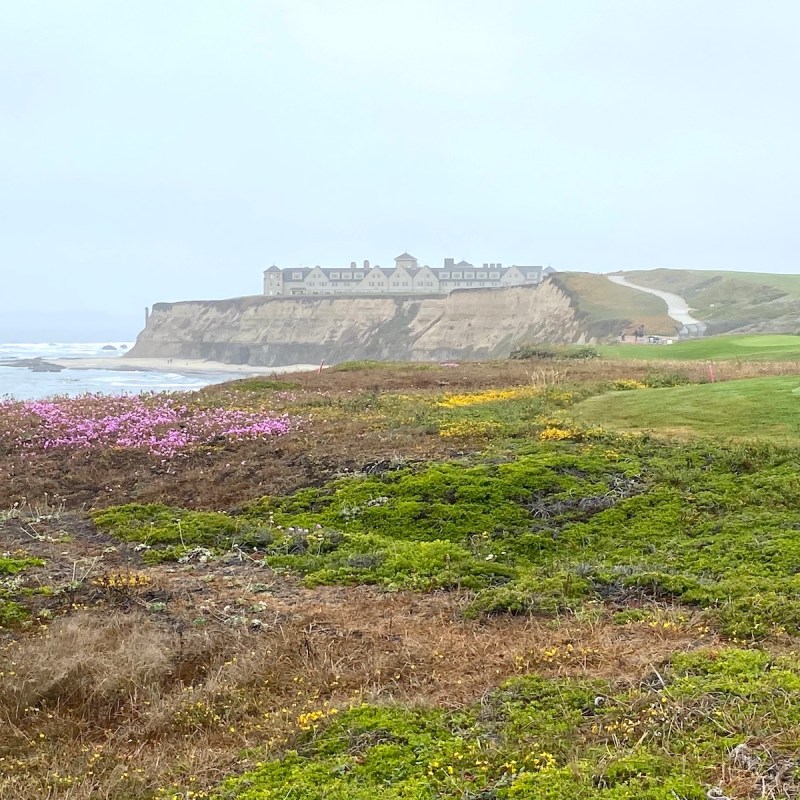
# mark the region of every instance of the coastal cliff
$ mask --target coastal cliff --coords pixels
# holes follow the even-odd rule
[[[447,296],[391,296],[247,297],[218,301],[191,301],[155,304],[146,325],[129,354],[133,357],[206,359],[230,363],[269,366],[325,361],[329,364],[354,359],[417,360],[477,359],[507,356],[516,345],[533,341],[557,343],[584,341],[589,337],[568,295],[552,280],[535,286],[500,289],[473,289],[456,291]]]

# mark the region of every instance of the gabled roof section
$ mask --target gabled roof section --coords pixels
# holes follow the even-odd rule
[[[412,256],[408,252],[404,252],[404,253],[394,258],[395,261],[402,260],[410,260],[417,261],[416,257]]]
[[[279,274],[282,270],[280,268],[273,264],[272,266],[265,270],[263,271],[266,273],[273,273],[278,272]]]
[[[525,265],[512,265],[525,274],[538,273],[542,271],[543,267],[539,266]]]
[[[456,267],[463,267],[474,268],[474,265],[464,260],[463,260],[453,265]]]

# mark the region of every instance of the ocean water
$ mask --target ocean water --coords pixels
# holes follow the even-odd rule
[[[172,391],[197,389],[210,384],[233,379],[237,376],[215,373],[185,375],[169,372],[133,371],[120,371],[100,369],[83,370],[65,369],[60,372],[34,372],[27,368],[0,366],[0,398],[37,399],[57,395],[67,395],[72,396],[89,392],[107,394],[138,393],[152,391]],[[67,358],[107,358],[111,361],[120,358],[126,349],[133,345],[129,342],[102,342],[98,343],[46,343],[0,344],[0,360],[41,358],[45,360]],[[103,350],[105,345],[113,345],[117,350]]]

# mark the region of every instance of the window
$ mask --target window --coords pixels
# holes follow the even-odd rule
[[[501,277],[499,272],[490,272],[489,274],[489,278],[493,280],[497,280]]]
[[[328,277],[332,280],[339,280],[340,278],[340,273],[338,272],[331,272]]]
[[[292,280],[303,280],[303,273],[301,272],[293,272],[292,275]]]
[[[351,280],[352,278],[351,274],[347,272],[343,272],[342,274],[341,272],[341,279],[346,280]]]
[[[291,295],[302,295],[306,294],[304,289],[291,289]]]
[[[470,280],[475,279],[475,273],[473,272],[465,272],[464,275],[465,279]]]
[[[353,278],[356,279],[361,279],[365,276],[363,272],[354,272],[353,274]]]
[[[477,278],[480,280],[485,280],[487,277],[487,273],[482,271],[477,273]]]
[[[538,276],[535,274],[528,274],[526,277],[526,281],[531,282],[538,281]]]
[[[453,272],[452,275],[452,279],[455,280],[459,280],[463,277],[461,272]]]
[[[450,273],[448,272],[442,272],[440,276],[440,279],[445,280],[449,280],[450,278]]]

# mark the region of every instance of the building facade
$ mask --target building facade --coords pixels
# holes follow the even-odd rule
[[[487,263],[477,266],[463,260],[457,263],[451,258],[446,258],[442,267],[420,266],[416,258],[406,252],[394,259],[394,267],[371,266],[368,260],[360,266],[351,261],[350,268],[314,267],[281,268],[274,265],[264,271],[264,294],[270,296],[302,296],[336,294],[447,294],[455,289],[503,287],[539,284],[553,270],[548,267],[511,265],[505,268],[501,263]]]

